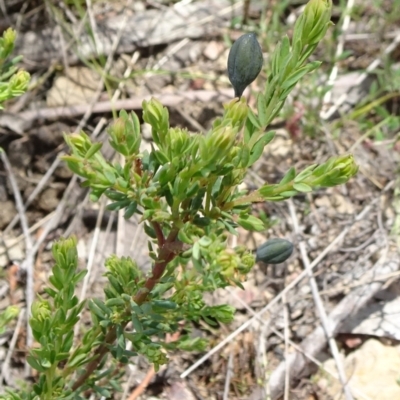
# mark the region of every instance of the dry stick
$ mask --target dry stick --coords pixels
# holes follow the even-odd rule
[[[180,376],[182,379],[186,377],[221,349],[228,343],[233,340],[236,336],[249,327],[259,317],[269,310],[280,301],[283,295],[287,293],[299,283],[303,279],[307,277],[307,272],[303,271],[300,275],[289,284],[274,298],[262,309],[254,316],[243,324],[219,343],[190,367],[183,372]],[[361,220],[370,210],[375,203],[379,201],[382,195],[394,185],[394,181],[390,181],[385,187],[377,198],[376,198],[358,214],[350,225],[343,229],[341,233],[319,254],[319,256],[312,261],[309,268],[312,269],[344,238],[355,223]]]
[[[150,383],[155,374],[154,366],[152,365],[148,371],[145,377],[141,382],[131,394],[128,399],[129,400],[135,400],[145,391],[147,387]]]
[[[289,353],[289,319],[288,306],[286,298],[286,295],[283,295],[282,298],[283,307],[284,327],[284,346],[285,360],[288,359]],[[288,368],[285,372],[284,395],[284,400],[289,400],[290,386],[290,371]]]
[[[99,212],[97,218],[92,240],[91,246],[89,252],[87,264],[86,269],[87,269],[87,273],[84,278],[79,300],[81,303],[85,299],[87,290],[96,253],[96,250],[99,238],[101,227],[102,222],[105,209],[105,203],[104,198],[101,203]],[[74,336],[76,340],[78,334],[81,321],[80,319],[76,324],[74,328]]]
[[[233,349],[231,349],[229,356],[227,367],[226,377],[225,381],[223,397],[223,400],[229,400],[229,391],[231,379],[233,375]]]
[[[125,249],[125,242],[124,238],[126,237],[126,225],[124,215],[124,209],[123,211],[122,209],[118,211],[117,218],[117,225],[116,240],[116,244],[115,253],[117,257],[121,257],[124,255]],[[137,226],[137,231],[139,230]]]
[[[306,246],[304,240],[300,240],[299,245],[302,260],[309,279],[309,283],[316,307],[318,311],[323,329],[329,345],[332,355],[334,359],[340,380],[346,400],[353,400],[353,397],[348,385],[348,381],[341,361],[339,351],[334,336],[332,322],[329,320],[320,296],[319,294],[318,287],[311,268],[310,267],[310,261],[308,257]],[[289,210],[292,220],[294,231],[298,238],[301,234],[293,201],[289,198],[288,202]],[[285,370],[289,372],[289,369]]]
[[[149,100],[155,96],[164,106],[175,106],[186,101],[193,101],[206,102],[217,101],[222,102],[232,98],[232,89],[220,89],[219,91],[211,90],[201,90],[171,93],[162,93],[119,100],[98,102],[91,106],[86,104],[64,107],[54,107],[25,111],[18,114],[19,117],[27,121],[35,121],[39,119],[75,118],[85,113],[85,119],[87,114],[106,113],[114,110],[118,111],[124,109],[129,110],[140,109],[144,100]],[[81,123],[77,130],[82,128]]]
[[[12,354],[15,348],[16,344],[22,325],[23,320],[25,316],[25,308],[24,308],[20,310],[20,311],[17,322],[9,347],[8,351],[2,366],[0,380],[0,388],[3,387],[3,380],[8,381],[8,376],[10,369],[10,365]]]
[[[360,75],[355,81],[348,89],[347,92],[353,87],[359,85],[367,78],[369,73],[373,71],[379,66],[381,62],[381,58],[377,58],[367,67],[365,72]],[[321,113],[320,117],[326,120],[331,118],[339,108],[346,100],[348,95],[344,92],[337,100],[326,112]],[[384,50],[383,55],[387,55],[391,53],[396,48],[398,43],[400,43],[400,33],[398,33],[390,45]]]
[[[383,283],[373,282],[355,290],[344,298],[334,309],[329,316],[333,332],[338,330],[342,322],[358,312],[382,287]],[[292,353],[289,359],[279,365],[274,371],[270,378],[271,398],[276,399],[280,397],[283,389],[284,374],[286,369],[290,368],[292,374],[300,379],[307,364],[306,360],[300,353]],[[376,274],[392,272],[398,269],[400,264],[399,255],[397,251],[393,251],[389,255],[384,254],[372,268],[365,273],[372,281]],[[307,338],[302,341],[301,346],[304,352],[316,356],[326,345],[326,337],[324,329],[321,325],[313,331]],[[385,264],[386,259],[390,261]]]
[[[270,325],[270,320],[266,321],[263,317],[261,327],[259,335],[259,343],[258,347],[259,363],[261,364],[260,373],[260,377],[264,383],[262,388],[264,391],[267,399],[269,399],[269,387],[267,383],[268,382],[267,375],[268,360],[267,353],[266,339],[269,332],[271,328]],[[254,315],[256,314],[253,309],[251,314]],[[237,299],[240,297],[236,295]],[[245,303],[241,298],[240,300]],[[246,302],[247,307],[250,308],[247,304]],[[257,319],[260,320],[260,318]],[[262,371],[262,376],[261,374]]]
[[[26,255],[21,265],[22,269],[26,270],[26,297],[27,319],[27,333],[26,344],[29,349],[33,343],[33,336],[29,321],[30,312],[34,297],[34,291],[33,282],[34,278],[33,274],[34,260],[35,251],[34,253],[33,242],[30,233],[21,195],[9,161],[5,152],[0,149],[0,156],[8,175],[13,192],[21,224],[22,229],[25,239]],[[27,377],[30,373],[30,366],[26,362],[25,367],[25,373]]]

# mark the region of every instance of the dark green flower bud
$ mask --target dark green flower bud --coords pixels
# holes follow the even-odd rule
[[[287,240],[283,239],[275,238],[276,239],[271,239],[262,244],[256,251],[256,262],[261,261],[267,264],[278,264],[283,262],[287,260],[291,255],[293,251],[293,244]]]
[[[236,40],[231,49],[228,58],[228,73],[229,79],[233,86],[235,91],[235,97],[241,97],[246,87],[254,81],[260,72],[263,64],[263,57],[261,48],[254,33],[243,34],[239,39]]]

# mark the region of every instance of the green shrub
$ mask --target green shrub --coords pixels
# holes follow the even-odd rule
[[[155,99],[143,102],[143,120],[151,125],[153,144],[151,151],[140,152],[141,132],[137,114],[123,111],[108,130],[110,143],[124,162],[112,162],[104,158],[100,151],[103,143],[95,143],[84,133],[64,135],[71,153],[63,158],[73,172],[83,178],[83,186],[89,188],[92,200],[96,201],[104,195],[109,201],[108,210],[123,211],[126,219],[138,214],[148,238],[149,253],[153,261],[151,274],[144,274],[133,259],[110,256],[106,262],[108,284],[104,289],[105,300],[93,298],[81,303],[73,293],[87,271],[78,271],[76,240],[72,238],[61,240],[53,246],[54,265],[46,299],[39,299],[32,307],[31,327],[38,345],[30,351],[28,362],[41,375],[30,393],[9,394],[9,399],[83,399],[86,392],[108,397],[119,388],[118,363],[127,363],[130,357],[142,354],[157,368],[168,361],[168,352],[177,349],[203,351],[206,346],[205,340],[189,336],[191,323],[203,320],[214,326],[232,321],[235,309],[227,305],[208,306],[203,299],[204,293],[232,285],[240,286],[255,263],[255,256],[243,246],[227,248],[228,234],[237,235],[238,226],[251,231],[265,230],[264,222],[252,214],[252,203],[283,200],[318,187],[327,187],[345,183],[358,171],[351,155],[334,157],[319,165],[315,164],[298,173],[292,167],[279,183],[265,185],[252,192],[238,190],[248,170],[262,155],[264,148],[275,136],[268,126],[281,109],[290,91],[303,76],[317,68],[320,63],[307,61],[330,25],[331,1],[311,0],[296,23],[292,40],[285,36],[271,57],[271,73],[266,83],[264,92],[258,94],[257,113],[249,108],[244,97],[237,98],[224,105],[224,113],[206,134],[191,134],[185,129],[170,127],[168,110]],[[229,72],[239,95],[256,75],[243,73],[251,55],[243,45],[235,47],[234,57],[230,57]],[[284,261],[292,252],[287,243],[280,247],[284,254],[279,255],[278,246],[283,244],[275,241],[263,247],[257,254],[258,258],[274,262]],[[75,346],[72,334],[84,308],[90,309],[93,323]],[[185,331],[176,342],[166,343],[165,335],[182,329],[182,323]],[[131,350],[127,350],[127,342],[131,343]],[[255,71],[259,65],[251,64]]]

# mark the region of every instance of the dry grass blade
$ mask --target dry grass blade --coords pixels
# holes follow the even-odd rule
[[[338,60],[341,55],[342,55],[346,38],[346,33],[349,27],[351,19],[351,12],[354,6],[354,0],[348,0],[346,6],[344,13],[345,13],[341,29],[341,34],[339,37],[335,54],[335,60]],[[338,75],[338,67],[336,63],[333,67],[328,79],[327,86],[332,87]],[[325,93],[323,100],[323,104],[327,104],[330,103],[332,96],[332,89]]]

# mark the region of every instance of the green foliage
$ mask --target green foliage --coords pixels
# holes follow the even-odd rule
[[[2,105],[5,101],[21,95],[26,91],[30,78],[29,74],[25,71],[17,70],[17,65],[23,57],[16,57],[9,60],[10,56],[13,51],[16,38],[16,33],[10,28],[5,31],[0,39],[0,110],[3,109]]]
[[[257,113],[251,109],[244,98],[236,99],[224,105],[224,113],[205,135],[189,133],[186,129],[170,127],[168,110],[156,99],[143,102],[143,120],[151,125],[153,142],[152,151],[140,151],[141,132],[139,120],[135,113],[122,112],[108,130],[110,144],[121,156],[121,162],[107,161],[100,152],[102,143],[94,143],[84,132],[64,136],[71,154],[63,157],[70,169],[83,178],[83,186],[88,187],[93,201],[105,196],[109,201],[109,210],[123,210],[127,220],[137,213],[149,239],[149,253],[153,261],[151,273],[144,275],[133,259],[110,256],[106,262],[108,284],[104,287],[104,299],[92,298],[86,304],[79,301],[73,293],[86,271],[78,271],[75,238],[63,240],[54,245],[53,254],[55,261],[46,298],[41,298],[33,304],[31,324],[38,346],[31,350],[28,360],[31,366],[41,374],[31,393],[8,395],[7,399],[81,399],[84,393],[94,393],[106,397],[118,389],[118,372],[131,356],[143,355],[157,368],[168,361],[167,353],[176,349],[199,351],[205,350],[206,342],[191,335],[191,323],[202,320],[213,326],[232,321],[235,309],[226,305],[208,306],[204,300],[204,293],[234,285],[239,286],[255,263],[255,256],[242,245],[232,249],[227,247],[228,234],[237,234],[238,226],[251,231],[265,230],[265,221],[250,214],[252,203],[282,200],[300,193],[347,182],[358,170],[351,155],[335,157],[320,165],[312,165],[299,173],[292,168],[279,183],[266,185],[250,193],[239,189],[248,169],[260,158],[266,145],[273,139],[274,133],[268,130],[268,125],[279,112],[291,90],[304,75],[318,67],[319,63],[306,61],[330,25],[331,1],[311,0],[296,24],[292,41],[285,37],[271,57],[271,72],[264,93],[258,94]],[[265,254],[268,245],[256,254],[268,262],[281,262],[290,255],[292,247],[274,242],[273,257]],[[83,310],[91,312],[92,324],[74,346],[73,332]],[[181,331],[178,341],[167,343],[165,335]]]

